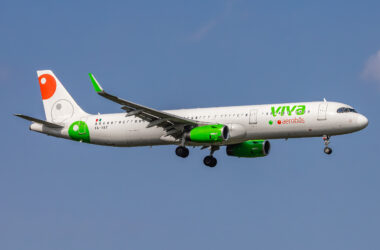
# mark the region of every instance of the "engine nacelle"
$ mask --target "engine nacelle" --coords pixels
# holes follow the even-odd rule
[[[196,142],[210,143],[217,142],[221,142],[229,139],[229,130],[227,126],[220,124],[216,124],[214,125],[207,125],[194,128],[189,132],[188,132],[186,136],[186,140]]]
[[[227,125],[229,129],[230,136],[229,139],[231,140],[236,139],[240,139],[245,138],[246,134],[246,130],[245,127],[240,124],[227,124]]]
[[[270,145],[269,141],[265,140],[249,140],[238,144],[230,145],[226,146],[226,151],[227,155],[231,156],[242,157],[247,157],[251,158],[258,157],[262,157],[268,155],[270,150]]]

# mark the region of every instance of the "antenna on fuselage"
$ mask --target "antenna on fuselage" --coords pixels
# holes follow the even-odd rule
[[[324,102],[328,102],[327,101],[324,97],[323,100]]]

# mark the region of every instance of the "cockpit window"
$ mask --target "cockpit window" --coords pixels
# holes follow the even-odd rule
[[[345,113],[352,112],[356,113],[358,112],[354,109],[346,107],[342,107],[337,109],[337,113]]]

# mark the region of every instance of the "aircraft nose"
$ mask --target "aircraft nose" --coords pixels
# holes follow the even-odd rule
[[[357,122],[358,126],[362,129],[366,127],[367,127],[368,123],[368,119],[363,115],[359,114],[358,119],[357,117]]]

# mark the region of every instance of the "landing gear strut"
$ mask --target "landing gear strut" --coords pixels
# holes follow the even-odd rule
[[[324,153],[330,155],[332,153],[332,149],[329,147],[328,146],[330,142],[330,136],[324,136],[323,138],[325,147],[324,149]]]
[[[206,166],[211,167],[215,167],[217,164],[217,160],[214,156],[213,158],[213,153],[217,150],[219,150],[219,146],[211,146],[210,149],[210,155],[206,156],[203,161]]]
[[[175,152],[177,156],[184,158],[188,157],[189,155],[189,149],[185,147],[185,134],[184,134],[180,142],[180,145],[176,148]]]

